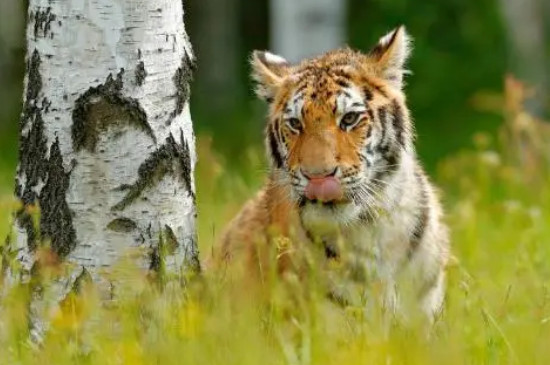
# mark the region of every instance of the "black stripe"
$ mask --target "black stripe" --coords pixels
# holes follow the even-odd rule
[[[351,79],[351,75],[347,72],[341,69],[333,69],[335,70],[330,70],[332,71],[331,73],[332,75],[341,77],[345,79]]]
[[[375,213],[371,212],[369,207],[366,208],[370,211],[364,211],[360,213],[359,218],[361,221],[367,224],[369,224],[373,223],[374,218],[373,214]]]
[[[270,149],[270,154],[277,168],[282,168],[283,166],[283,159],[279,151],[278,147],[278,143],[275,134],[273,125],[269,128],[268,132],[268,136]]]
[[[425,231],[429,220],[429,213],[428,198],[426,190],[426,184],[421,175],[417,170],[415,173],[415,178],[416,178],[421,190],[420,195],[420,205],[419,210],[417,214],[416,220],[416,224],[411,235],[410,240],[410,245],[408,253],[408,258],[411,259],[418,248],[424,236]]]
[[[350,86],[349,82],[343,79],[339,78],[337,80],[336,78],[336,83],[340,86],[344,88],[348,88]]]
[[[369,87],[363,87],[363,91],[365,100],[367,102],[371,101],[373,98],[373,94]]]
[[[369,110],[368,108],[367,113],[371,121],[374,121],[374,114],[372,110],[370,108]]]
[[[342,90],[342,94],[343,94],[348,98],[352,98],[351,94],[345,90]]]
[[[377,111],[378,118],[381,128],[381,136],[378,144],[374,148],[375,150],[385,162],[385,166],[381,166],[386,170],[376,172],[375,179],[382,180],[389,175],[393,174],[397,170],[399,161],[401,157],[401,152],[400,147],[391,143],[390,132],[389,128],[394,126],[388,122],[388,110],[384,107],[380,107]],[[375,182],[375,184],[382,184],[379,182]]]
[[[276,140],[277,141],[284,141],[283,135],[283,131],[280,124],[284,122],[280,119],[275,119],[272,126]]]
[[[399,152],[388,151],[382,155],[382,157],[386,163],[383,167],[386,169],[382,171],[377,171],[375,174],[374,179],[379,180],[383,180],[387,177],[393,174],[398,168],[398,164],[401,156]],[[373,184],[381,188],[385,188],[380,181],[373,181]]]
[[[381,148],[381,147],[386,144],[384,142],[386,138],[387,128],[387,112],[385,108],[384,107],[380,107],[377,111],[378,118],[381,126],[382,128],[382,134],[380,139],[380,143],[377,147]]]
[[[295,95],[297,95],[307,88],[307,83],[304,83],[298,87],[295,91]]]
[[[393,107],[392,114],[393,112],[392,124],[395,130],[396,136],[399,143],[402,147],[405,147],[404,124],[404,117],[402,108],[397,101],[393,100]]]
[[[299,216],[301,226],[302,226],[309,241],[313,243],[322,242],[324,249],[326,259],[330,259],[339,260],[340,256],[338,249],[321,237],[315,236],[307,229],[305,227],[301,213]],[[306,203],[305,199],[301,197],[299,204],[300,207],[303,207]]]
[[[365,78],[362,79],[362,84],[364,85],[368,85],[368,88],[367,86],[363,86],[363,89],[364,91],[368,89],[369,89],[371,95],[373,90],[379,93],[386,98],[388,98],[388,95],[384,89],[384,87],[380,85],[372,84],[374,83],[369,82],[369,80]]]

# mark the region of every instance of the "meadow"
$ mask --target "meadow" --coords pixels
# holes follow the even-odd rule
[[[221,275],[211,274],[187,280],[184,286],[160,288],[148,282],[144,274],[123,263],[112,274],[134,278],[122,287],[117,301],[107,304],[100,302],[92,286],[71,298],[59,311],[50,313],[51,331],[39,346],[29,341],[27,320],[28,286],[24,285],[10,289],[1,288],[5,295],[0,303],[0,364],[236,364],[549,364],[550,359],[550,134],[545,126],[522,111],[523,88],[510,80],[504,99],[479,101],[487,107],[496,107],[504,111],[500,130],[495,134],[476,133],[472,138],[472,146],[440,162],[432,178],[440,187],[452,236],[453,263],[448,269],[449,283],[444,313],[427,332],[424,326],[388,324],[381,317],[358,308],[340,308],[325,298],[318,286],[274,279],[267,282],[269,297],[261,297],[251,290],[233,285]],[[207,257],[215,248],[215,241],[224,224],[262,183],[266,167],[262,148],[250,146],[237,162],[230,162],[212,147],[212,140],[206,135],[199,135],[197,149],[200,160],[196,170],[199,221],[198,228],[201,257]],[[11,196],[13,172],[9,163],[0,174],[0,237],[5,237],[10,225],[10,213],[18,206]],[[46,284],[51,274],[46,271],[40,275]]]

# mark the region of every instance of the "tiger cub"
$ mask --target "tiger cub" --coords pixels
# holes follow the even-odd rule
[[[383,284],[383,303],[394,310],[399,308],[401,287],[413,287],[414,301],[431,318],[440,311],[444,299],[445,271],[449,256],[448,231],[442,220],[442,209],[434,188],[419,163],[415,152],[413,126],[403,91],[404,65],[410,52],[410,38],[402,26],[385,35],[370,52],[365,54],[346,48],[332,51],[292,66],[281,56],[255,50],[251,58],[252,74],[257,83],[257,95],[269,103],[269,115],[265,135],[265,143],[271,167],[267,182],[258,194],[246,204],[225,230],[222,240],[222,261],[227,264],[243,259],[253,266],[268,265],[261,253],[274,244],[273,233],[313,245],[320,242],[324,246],[325,260],[339,262],[339,274],[335,277],[331,294],[347,303],[355,297],[346,292],[347,283],[354,283],[365,290],[374,282]],[[284,255],[279,255],[279,266],[283,271],[288,264]]]

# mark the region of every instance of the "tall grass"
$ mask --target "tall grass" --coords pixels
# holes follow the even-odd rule
[[[27,310],[29,290],[24,286],[9,290],[0,303],[0,364],[233,364],[237,365],[256,364],[549,364],[550,357],[550,139],[544,140],[545,126],[514,107],[514,102],[523,97],[521,85],[509,80],[505,110],[505,122],[497,139],[487,135],[475,135],[475,147],[441,163],[436,178],[444,198],[456,262],[449,270],[449,286],[444,314],[429,332],[424,328],[394,324],[389,327],[379,318],[356,308],[342,308],[327,300],[317,286],[304,287],[300,282],[272,280],[268,282],[270,297],[261,297],[251,288],[234,285],[223,275],[210,274],[190,281],[186,287],[169,287],[162,289],[149,283],[144,274],[127,264],[121,264],[113,274],[135,278],[119,288],[118,300],[107,303],[100,301],[92,285],[84,287],[81,294],[69,297],[60,309],[50,311],[51,331],[40,346],[28,341]],[[223,225],[263,181],[263,152],[252,147],[238,163],[230,165],[213,151],[208,137],[200,137],[198,149],[200,160],[197,171],[200,246],[204,257],[210,254]],[[10,198],[4,194],[2,212],[11,207]],[[2,217],[0,232],[5,232],[9,225],[7,217]],[[45,283],[51,274],[47,270],[42,273]],[[226,166],[242,166],[237,170]]]

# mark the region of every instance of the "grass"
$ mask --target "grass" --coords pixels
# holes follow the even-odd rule
[[[269,298],[260,298],[254,290],[233,284],[215,275],[191,281],[186,288],[159,288],[148,283],[143,274],[122,263],[115,274],[135,278],[120,288],[120,296],[117,302],[101,303],[91,285],[66,302],[63,309],[49,313],[53,329],[40,347],[28,342],[27,311],[28,289],[24,286],[9,290],[0,303],[0,364],[236,364],[550,364],[550,163],[543,156],[547,151],[535,148],[529,137],[512,127],[520,115],[512,110],[508,114],[502,138],[496,139],[486,135],[474,136],[476,148],[441,162],[435,179],[443,192],[457,263],[449,268],[449,287],[444,314],[427,336],[424,328],[394,324],[389,332],[382,318],[354,308],[340,308],[325,299],[318,287],[305,288],[298,282],[269,281]],[[235,166],[241,166],[237,171],[212,150],[210,139],[201,135],[198,145],[200,160],[197,171],[200,246],[203,256],[208,256],[223,225],[263,181],[263,152],[252,147]],[[2,213],[12,207],[9,187],[2,187]],[[6,213],[0,223],[0,233],[5,232],[9,224]],[[521,151],[513,147],[518,135],[521,140]]]

